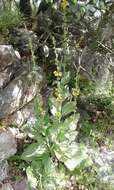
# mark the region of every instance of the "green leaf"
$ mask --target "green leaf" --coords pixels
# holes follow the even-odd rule
[[[43,162],[45,169],[46,172],[49,178],[50,175],[50,177],[53,176],[53,178],[56,172],[56,166],[50,157],[48,156],[49,157],[45,157],[43,158]]]
[[[52,179],[48,180],[45,180],[43,183],[43,190],[56,190],[56,185]]]
[[[55,154],[58,159],[59,160],[63,162],[68,169],[68,170],[73,171],[77,166],[78,168],[80,164],[87,159],[88,159],[88,157],[86,147],[83,146],[79,144],[74,142],[74,143],[68,145],[68,143],[66,142],[64,142],[59,144],[58,143],[59,147],[56,151],[55,149]]]
[[[62,85],[66,85],[70,80],[70,72],[64,72],[64,74],[61,80]]]
[[[75,112],[76,108],[75,102],[67,102],[62,108],[62,114],[66,115],[67,114],[72,113],[70,112]]]
[[[28,184],[31,190],[32,189],[36,189],[37,185],[37,180],[34,175],[34,173],[32,167],[29,166],[26,171],[27,174]]]
[[[71,0],[72,3],[76,5],[77,1],[78,0]]]
[[[56,98],[52,97],[49,99],[49,104],[50,110],[53,116],[56,116],[57,112],[61,112],[61,103],[56,100]]]
[[[28,148],[26,148],[21,157],[21,159],[28,161],[32,161],[35,157],[39,157],[43,155],[46,151],[46,147],[47,148],[45,144],[43,143],[39,145],[38,143],[36,143],[29,145]]]
[[[52,160],[52,158],[48,157],[49,158],[45,159],[44,163],[46,174],[46,176],[44,180],[44,189],[47,190],[54,190],[58,189],[59,190],[64,189],[66,184],[65,181],[65,173],[62,169],[61,171],[62,166],[58,171],[58,167],[57,163]]]
[[[73,131],[76,130],[77,124],[79,120],[80,115],[78,114],[74,114],[69,117],[65,119],[64,123],[65,127],[66,125],[69,131]]]

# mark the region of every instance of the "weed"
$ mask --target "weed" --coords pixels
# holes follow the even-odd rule
[[[3,31],[7,29],[11,29],[13,27],[21,25],[23,22],[23,18],[21,14],[17,8],[13,11],[8,9],[6,9],[1,13],[0,18],[0,30]]]

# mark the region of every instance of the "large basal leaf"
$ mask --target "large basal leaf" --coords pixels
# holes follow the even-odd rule
[[[85,147],[77,143],[75,143],[75,142],[70,145],[67,144],[69,143],[63,142],[65,143],[60,143],[59,145],[59,149],[57,150],[55,150],[55,154],[58,159],[58,160],[62,161],[69,170],[72,171],[77,167],[79,167],[80,164],[88,158],[87,152]]]
[[[43,143],[39,145],[38,143],[35,143],[30,145],[29,144],[28,148],[26,148],[21,157],[22,159],[27,161],[31,161],[34,159],[32,158],[38,157],[42,155],[46,152],[46,145]]]
[[[43,190],[56,190],[56,185],[51,178],[50,180],[49,178],[49,182],[48,180],[45,180],[43,183]]]
[[[62,108],[62,114],[64,115],[68,114],[72,112],[75,112],[76,108],[75,102],[67,102]]]
[[[74,114],[69,117],[65,119],[64,124],[68,129],[69,131],[73,131],[76,130],[77,126],[77,124],[79,120],[80,115],[78,114]]]
[[[29,185],[28,190],[31,189],[36,189],[37,185],[37,180],[34,175],[33,173],[33,169],[29,166],[26,171],[27,175],[28,185],[28,187]]]
[[[59,190],[64,189],[66,184],[65,178],[65,174],[60,168],[58,171],[58,167],[57,163],[52,160],[52,158],[48,157],[50,158],[45,159],[44,163],[43,161],[45,168],[46,174],[46,178],[44,180],[44,189],[47,190],[57,190],[57,189]]]
[[[67,132],[64,136],[68,141],[69,143],[75,141],[76,138],[78,134],[79,133],[75,130],[76,131],[71,131]]]

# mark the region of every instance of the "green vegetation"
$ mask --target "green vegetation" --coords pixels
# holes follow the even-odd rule
[[[86,153],[86,147],[81,142],[80,144],[75,142],[75,139],[77,135],[76,127],[77,129],[77,123],[79,119],[79,115],[76,110],[76,99],[72,97],[79,95],[79,90],[76,85],[71,94],[70,92],[68,84],[70,80],[70,71],[67,70],[65,66],[61,64],[57,58],[55,58],[55,63],[58,69],[53,72],[55,78],[54,85],[55,89],[52,95],[49,100],[49,106],[50,114],[43,109],[42,100],[37,97],[36,99],[35,106],[37,121],[32,133],[34,137],[35,143],[32,144],[26,149],[22,155],[22,159],[23,159],[29,163],[30,161],[31,165],[27,169],[27,175],[29,179],[30,184],[31,188],[34,184],[40,190],[45,190],[50,189],[54,190],[58,189],[62,190],[62,189],[66,188],[66,183],[70,178],[70,175],[72,175],[75,168],[83,165],[83,163],[87,161],[88,157]],[[70,174],[68,174],[68,170]]]
[[[114,86],[112,81],[107,95],[103,92],[100,94],[95,94],[97,85],[96,81],[92,80],[97,72],[93,70],[92,75],[93,78],[84,76],[81,72],[83,68],[81,65],[81,59],[86,48],[90,48],[94,52],[102,52],[103,57],[106,53],[110,53],[113,49],[107,46],[104,41],[100,39],[103,27],[105,27],[106,17],[113,8],[103,1],[91,1],[87,4],[81,4],[79,7],[76,0],[69,1],[67,0],[62,0],[59,11],[62,16],[62,26],[59,26],[62,32],[60,34],[54,33],[56,27],[52,29],[53,24],[51,18],[46,15],[42,18],[46,18],[46,29],[49,34],[49,38],[45,37],[45,32],[39,37],[38,46],[41,42],[41,46],[48,44],[53,56],[49,60],[44,54],[41,62],[39,63],[43,68],[47,75],[47,84],[53,89],[51,95],[49,96],[46,110],[43,104],[43,100],[41,96],[36,97],[34,104],[34,107],[37,121],[32,129],[32,142],[23,150],[21,150],[20,154],[10,159],[10,163],[14,162],[17,164],[14,168],[21,177],[20,172],[24,166],[25,169],[30,189],[35,188],[39,190],[73,190],[77,189],[86,190],[113,190],[114,187],[110,187],[100,180],[98,168],[93,161],[92,156],[88,153],[88,149],[92,147],[94,151],[103,146],[110,148],[114,137]],[[27,28],[23,18],[18,9],[14,10],[16,11],[5,10],[0,17],[0,29],[2,30],[20,26]],[[32,40],[28,38],[31,55],[30,61],[32,60],[33,69],[35,69],[39,54],[33,51]],[[75,55],[68,52],[76,51],[80,54],[77,66],[71,58]],[[59,37],[63,56],[62,54],[60,59],[57,51],[58,45],[58,39]],[[101,20],[97,24],[96,19],[96,12],[102,15]],[[55,1],[47,1],[52,9]],[[35,7],[32,14],[35,15]],[[93,23],[95,20],[95,27]],[[75,24],[77,28],[74,28]],[[88,74],[86,70],[84,72]],[[49,68],[51,68],[49,73]]]
[[[14,12],[11,10],[5,10],[0,16],[0,28],[1,30],[10,29],[13,27],[20,25],[21,25],[23,21],[22,16],[18,10],[15,10]]]
[[[112,131],[112,122],[108,120],[111,114],[110,106],[112,102],[112,97],[105,97],[93,96],[96,85],[94,82],[81,78],[79,72],[79,68],[73,72],[73,76],[71,75],[72,71],[70,71],[68,61],[70,60],[69,55],[65,54],[64,59],[64,63],[60,62],[56,56],[55,59],[56,70],[53,72],[52,85],[54,89],[52,94],[49,99],[48,105],[48,109],[47,113],[43,107],[42,97],[37,97],[35,103],[36,116],[37,120],[32,132],[34,142],[28,146],[22,154],[22,160],[25,160],[29,166],[28,166],[26,170],[30,188],[38,188],[38,190],[46,190],[50,189],[55,190],[59,190],[67,189],[67,185],[68,181],[74,180],[73,188],[79,187],[82,189],[102,189],[106,190],[110,188],[108,185],[101,183],[98,172],[98,168],[94,164],[92,160],[88,155],[87,148],[88,145],[97,148],[102,145],[110,146],[110,142],[107,142],[109,137],[104,139],[104,135],[107,136],[107,130]],[[79,102],[78,108],[77,105],[78,99],[81,99],[81,97],[86,99],[86,104],[84,101],[85,107],[88,103],[88,116],[83,120],[79,122],[80,115],[77,109],[81,106]],[[65,31],[64,36],[64,40],[63,49],[67,48],[67,34]],[[55,54],[57,57],[56,46],[56,42],[53,36],[53,41]],[[96,118],[95,123],[91,114],[94,114]],[[97,118],[97,112],[99,112],[99,116]],[[91,107],[94,107],[94,110],[91,110]],[[103,115],[103,110],[104,111],[105,119]],[[79,138],[79,142],[76,140]]]

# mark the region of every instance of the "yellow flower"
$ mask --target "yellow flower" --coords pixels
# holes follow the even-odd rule
[[[76,97],[77,95],[78,97],[80,93],[80,89],[78,88],[72,88],[72,95]]]
[[[62,77],[62,72],[58,70],[53,72],[55,77]]]
[[[83,42],[84,40],[84,36],[82,36],[82,38],[81,36],[76,44],[76,48],[80,48],[80,46]]]
[[[57,99],[58,102],[61,102],[63,99],[64,98],[60,95],[62,94],[58,94]]]
[[[61,9],[64,10],[65,10],[69,3],[68,4],[68,0],[62,0],[61,3]]]
[[[57,97],[58,95],[58,89],[56,87],[54,90],[54,96]]]
[[[45,115],[45,111],[41,106],[40,111],[41,115],[44,116]]]
[[[56,112],[56,117],[60,119],[61,117],[61,112]]]

